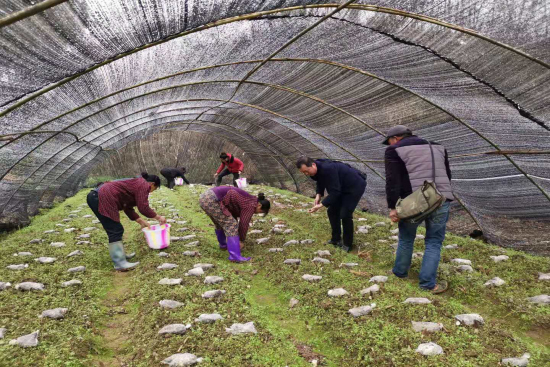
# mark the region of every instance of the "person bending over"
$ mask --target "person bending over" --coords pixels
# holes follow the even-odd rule
[[[219,244],[220,249],[225,250],[227,249],[229,253],[229,260],[235,262],[240,262],[249,261],[251,257],[242,257],[241,254],[242,243],[246,238],[252,216],[261,213],[268,214],[270,207],[270,203],[262,192],[256,198],[243,190],[226,186],[221,187],[216,187],[208,190],[200,196],[199,203],[201,207],[210,218],[215,226],[215,231]]]
[[[186,173],[186,168],[184,167],[178,168],[166,167],[161,170],[160,173],[166,178],[167,182],[167,187],[172,190],[175,185],[175,178],[177,177],[181,177],[184,181],[185,183],[189,185],[189,181],[185,178],[184,174]]]
[[[230,174],[233,174],[233,186],[237,187],[236,179],[238,179],[244,168],[243,162],[231,154],[229,154],[222,152],[219,157],[221,161],[221,164],[213,177],[216,179],[216,187],[221,185],[222,178]]]
[[[130,270],[137,266],[139,262],[133,263],[127,262],[136,254],[130,254],[126,257],[122,241],[124,229],[120,221],[119,211],[124,211],[127,216],[133,221],[137,222],[142,228],[149,227],[149,223],[143,219],[135,212],[134,207],[137,207],[140,213],[149,218],[153,218],[157,220],[162,224],[166,224],[166,218],[155,213],[150,207],[148,201],[149,194],[160,187],[160,178],[155,175],[149,175],[144,172],[137,178],[125,179],[106,182],[99,185],[87,195],[87,203],[102,225],[108,236],[109,240],[109,253],[114,265],[115,270],[120,271]]]
[[[344,163],[327,159],[319,159],[315,160],[306,157],[302,157],[297,160],[296,166],[301,172],[312,179],[317,182],[317,193],[315,199],[314,206],[308,211],[311,213],[315,212],[324,206],[328,208],[327,213],[332,231],[332,235],[329,243],[337,247],[341,247],[345,252],[350,252],[353,247],[353,236],[354,230],[353,217],[353,213],[359,202],[366,188],[366,174]],[[326,189],[328,196],[321,201],[324,195]]]

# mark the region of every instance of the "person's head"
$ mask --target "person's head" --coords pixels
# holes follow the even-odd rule
[[[259,193],[258,196],[258,203],[256,208],[255,213],[264,213],[264,215],[267,215],[270,209],[270,201],[266,199],[264,193]]]
[[[407,127],[403,125],[396,125],[389,130],[384,141],[383,140],[382,144],[387,145],[393,145],[397,143],[404,138],[412,135],[412,131]]]
[[[308,157],[301,157],[296,161],[296,166],[304,175],[309,176],[315,176],[317,173],[317,166],[313,159]]]
[[[219,157],[220,158],[222,162],[226,162],[229,161],[229,155],[227,153],[223,152],[222,152]]]
[[[141,175],[149,184],[150,186],[150,192],[152,192],[159,188],[161,184],[160,178],[158,176],[154,175],[150,175],[146,172],[142,172]]]

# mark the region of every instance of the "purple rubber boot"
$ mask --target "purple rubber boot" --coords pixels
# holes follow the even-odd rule
[[[227,238],[227,245],[229,253],[229,260],[235,262],[243,262],[248,261],[252,258],[248,257],[242,257],[241,254],[240,243],[239,236],[232,236]]]
[[[224,233],[223,229],[216,229],[215,231],[219,244],[219,248],[222,250],[227,250],[227,245],[225,233]]]

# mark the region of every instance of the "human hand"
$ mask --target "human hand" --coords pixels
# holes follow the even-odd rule
[[[310,213],[314,213],[321,209],[324,206],[321,204],[318,204],[314,205],[311,209],[310,208],[308,212]]]
[[[163,216],[158,215],[154,218],[159,221],[160,224],[166,224],[166,218]]]
[[[141,218],[139,218],[135,221],[141,226],[142,230],[143,228],[147,228],[150,229],[150,224],[148,222]]]
[[[321,203],[321,195],[319,194],[317,194],[315,198],[314,204],[315,206]]]
[[[398,216],[397,210],[393,209],[390,212],[389,216],[392,222],[396,223],[400,221],[400,218]]]

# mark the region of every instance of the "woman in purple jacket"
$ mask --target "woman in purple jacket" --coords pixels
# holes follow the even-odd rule
[[[241,257],[241,251],[242,243],[246,238],[247,233],[252,216],[256,213],[268,213],[270,208],[270,202],[265,199],[265,195],[261,192],[257,198],[241,189],[227,186],[219,186],[211,189],[202,194],[199,201],[201,207],[214,223],[216,235],[219,243],[220,249],[224,250],[227,249],[229,253],[229,261],[241,262],[250,260],[250,257]]]

